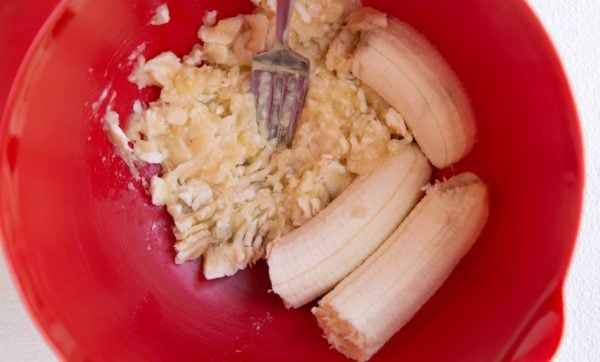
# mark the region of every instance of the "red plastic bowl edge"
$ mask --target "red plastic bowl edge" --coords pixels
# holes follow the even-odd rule
[[[537,14],[528,2],[523,1],[532,18],[541,30],[547,43],[560,67],[560,74],[564,88],[568,93],[569,108],[577,120],[575,145],[578,149],[580,169],[578,189],[579,193],[577,202],[579,211],[571,239],[573,243],[570,253],[567,258],[568,262],[557,289],[549,296],[549,300],[555,301],[550,308],[560,313],[562,320],[564,320],[564,285],[574,253],[582,220],[583,202],[585,187],[585,157],[579,112],[573,94],[572,89],[558,51],[548,32]],[[48,32],[60,18],[70,0],[60,0],[37,32],[23,58],[12,83],[0,122],[0,139],[5,139],[4,136],[7,130],[9,111],[15,103],[19,86],[23,81],[31,62],[32,57],[38,46]],[[13,264],[8,255],[8,249],[6,243],[6,233],[2,223],[0,223],[0,241],[2,245],[5,263],[17,292],[36,328],[41,334],[47,345],[49,345],[55,356],[64,357],[45,330],[41,326],[39,319],[33,312],[32,306],[26,297],[18,275]],[[518,343],[528,334],[526,329],[528,325],[525,320],[520,338],[511,349],[518,347]],[[560,335],[551,355],[555,354],[564,335],[564,323],[561,327]]]
[[[580,173],[577,175],[578,183],[577,188],[579,191],[577,199],[577,205],[578,213],[574,229],[569,240],[572,240],[572,246],[567,257],[567,263],[565,268],[562,272],[561,280],[555,290],[549,295],[547,299],[530,318],[532,320],[539,311],[545,308],[558,312],[561,318],[561,324],[556,343],[552,350],[548,360],[551,360],[556,353],[564,336],[564,324],[565,320],[564,305],[564,291],[565,281],[571,265],[578,238],[580,228],[582,223],[583,209],[583,203],[585,191],[586,180],[585,159],[585,151],[583,143],[583,136],[579,112],[568,76],[560,55],[556,46],[541,19],[528,1],[522,0],[526,10],[529,12],[532,19],[541,31],[546,43],[554,57],[560,68],[560,76],[563,87],[568,93],[568,106],[576,121],[576,125],[573,125],[576,131],[575,146],[578,150],[578,161]],[[519,343],[523,341],[529,331],[527,329],[529,321],[525,321],[520,336],[508,352],[512,352],[519,347]]]
[[[23,81],[30,65],[33,56],[38,46],[62,15],[70,0],[60,0],[43,23],[32,40],[30,45],[25,53],[12,82],[0,121],[0,141],[3,145],[6,139],[5,135],[7,131],[9,114],[16,100],[18,92],[19,86]],[[49,346],[54,355],[64,361],[64,357],[59,348],[43,328],[41,322],[38,317],[33,311],[32,306],[27,298],[23,287],[14,265],[8,254],[6,231],[4,228],[4,223],[0,221],[0,242],[2,246],[5,264],[7,268],[19,297],[36,328],[41,335],[47,346]]]

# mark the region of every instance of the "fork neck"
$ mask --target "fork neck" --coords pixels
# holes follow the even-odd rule
[[[282,45],[287,46],[287,33],[288,24],[290,20],[292,11],[292,6],[293,0],[277,0],[276,19],[276,29],[277,41]]]

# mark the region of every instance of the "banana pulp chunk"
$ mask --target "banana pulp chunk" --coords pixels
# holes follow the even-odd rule
[[[348,357],[360,361],[369,360],[402,326],[403,327],[444,282],[461,259],[472,246],[482,231],[488,216],[488,191],[486,185],[473,173],[464,173],[431,187],[425,196],[391,236],[363,264],[340,283],[328,294],[312,310],[331,345]]]
[[[358,178],[324,210],[302,226],[274,242],[268,254],[269,274],[274,292],[281,296],[287,307],[299,307],[326,293],[364,261],[394,230],[422,196],[423,186],[427,184],[431,176],[431,166],[427,160],[415,144],[405,146],[371,173]]]

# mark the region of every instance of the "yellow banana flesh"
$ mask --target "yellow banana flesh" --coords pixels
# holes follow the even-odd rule
[[[486,222],[488,215],[488,189],[477,176],[471,173],[464,173],[431,187],[425,196],[391,236],[364,263],[341,282],[328,294],[312,310],[331,345],[348,357],[360,361],[366,361],[382,347],[401,327],[405,325],[444,282],[461,259],[476,241]]]
[[[287,307],[297,308],[323,295],[357,267],[387,238],[414,206],[422,196],[422,190],[431,177],[431,166],[419,149],[415,144],[405,145],[398,153],[392,155],[379,167],[370,174],[359,177],[325,209],[305,224],[272,244],[272,248],[268,252],[269,274],[274,292],[281,296]]]
[[[444,168],[455,163],[464,157],[471,149],[475,140],[476,124],[468,98],[456,75],[438,51],[429,43],[425,37],[408,25],[392,18],[388,18],[387,27],[373,27],[363,33],[353,57],[352,71],[355,76],[372,88],[404,117],[416,140],[427,157],[436,168]]]

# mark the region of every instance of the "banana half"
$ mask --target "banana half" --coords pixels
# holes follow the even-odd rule
[[[480,235],[488,216],[488,189],[477,176],[471,173],[464,173],[429,188],[427,194],[390,237],[358,268],[340,283],[328,294],[312,310],[331,345],[348,357],[360,361],[366,361],[378,351],[400,328],[406,324],[421,307],[440,287]]]
[[[271,244],[271,248],[268,253],[269,274],[273,291],[283,299],[287,307],[297,308],[323,295],[357,267],[391,234],[422,196],[422,190],[431,177],[431,165],[414,143],[403,147],[398,153],[390,155],[386,161],[370,174],[359,177],[325,209],[304,225]]]
[[[352,61],[352,71],[355,76],[373,89],[404,117],[407,124],[424,153],[434,166],[441,169],[456,163],[470,151],[475,141],[476,125],[470,102],[458,78],[439,52],[431,45],[425,37],[407,24],[388,17],[387,27],[374,26],[363,32]]]

